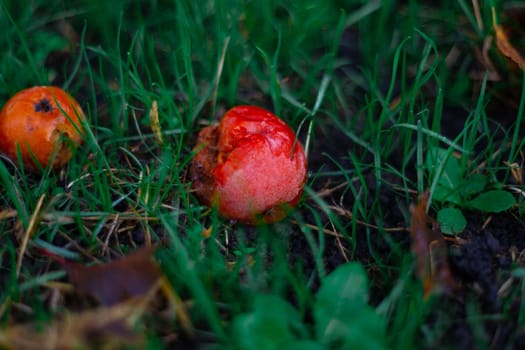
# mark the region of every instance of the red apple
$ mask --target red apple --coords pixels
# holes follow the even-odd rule
[[[195,150],[197,152],[190,165],[190,175],[192,186],[201,202],[209,206],[216,205],[220,214],[224,217],[246,223],[255,224],[263,222],[270,223],[283,219],[300,199],[305,181],[307,164],[304,149],[291,128],[283,121],[265,109],[253,106],[237,106],[226,112],[219,125],[206,127],[200,132]]]

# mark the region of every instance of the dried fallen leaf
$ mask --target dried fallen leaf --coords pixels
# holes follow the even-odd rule
[[[5,331],[0,332],[0,347],[19,350],[94,349],[102,348],[111,349],[121,348],[125,345],[133,345],[140,347],[143,343],[144,338],[133,330],[137,321],[142,315],[146,306],[149,302],[150,297],[142,297],[129,300],[126,302],[85,312],[67,314],[50,322],[49,324],[33,323],[18,325],[7,327]]]
[[[62,265],[66,272],[70,281],[78,291],[92,296],[104,305],[112,305],[125,300],[131,297],[143,295],[148,292],[161,276],[160,268],[153,258],[153,248],[142,248],[131,254],[111,262],[102,264],[87,266],[74,262],[67,261],[59,257],[46,253]]]
[[[417,205],[411,205],[410,210],[412,216],[410,229],[411,239],[411,248],[416,257],[416,275],[423,281],[424,293],[425,297],[435,290],[440,290],[448,292],[455,290],[457,287],[457,283],[454,279],[450,270],[448,263],[446,242],[441,233],[437,229],[437,223],[430,229],[428,224],[435,221],[427,216],[426,209],[428,203],[429,195],[427,191],[418,196],[418,201]]]
[[[501,26],[497,26],[495,29],[496,33],[496,43],[497,47],[502,54],[509,58],[517,64],[521,69],[525,69],[525,60],[520,54],[512,45],[509,41],[507,36]]]
[[[510,169],[511,173],[512,176],[515,182],[520,185],[523,185],[523,169],[521,165],[520,167],[520,164],[516,162],[512,163],[505,161],[504,160],[504,164]]]
[[[213,226],[211,226],[207,228],[203,228],[201,232],[201,235],[205,238],[209,238],[211,235],[213,231]]]
[[[129,255],[108,263],[86,266],[78,263],[67,261],[62,258],[44,251],[44,253],[60,263],[66,272],[70,281],[79,292],[90,295],[96,299],[103,305],[110,306],[133,297],[141,296],[149,292],[153,286],[159,284],[163,293],[173,308],[179,322],[186,334],[192,335],[193,326],[185,306],[171,286],[153,257],[154,247],[144,247]]]
[[[502,26],[497,24],[496,19],[495,10],[496,9],[492,8],[493,24],[496,36],[496,45],[499,51],[508,58],[512,60],[513,62],[517,64],[520,69],[525,69],[525,59],[521,55],[514,47],[510,42],[509,39]]]

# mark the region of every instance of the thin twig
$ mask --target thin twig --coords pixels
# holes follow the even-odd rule
[[[360,220],[356,220],[356,224],[357,223],[361,225],[379,230],[380,229],[384,230],[386,232],[395,232],[408,231],[408,228],[404,227],[398,227],[386,228],[384,227],[380,228],[380,227]],[[351,219],[353,218],[353,214],[349,211],[339,207],[335,206],[330,206],[328,207],[343,216],[345,216]]]
[[[307,227],[314,230],[321,231],[325,234],[340,238],[344,238],[346,237],[339,233],[338,232],[323,228],[324,229],[320,229],[318,226],[310,224],[303,224],[303,226]],[[299,225],[298,221],[292,220],[293,223],[297,225]]]

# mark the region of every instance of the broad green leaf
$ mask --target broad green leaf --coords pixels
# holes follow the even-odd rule
[[[368,306],[359,310],[354,309],[351,314],[342,315],[340,318],[331,318],[321,338],[318,339],[322,344],[331,349],[375,350],[381,350],[386,349],[385,321],[370,307]]]
[[[474,174],[464,181],[460,189],[461,195],[464,197],[468,197],[475,194],[482,192],[486,187],[488,183],[488,177],[482,174]]]
[[[347,304],[353,305],[357,308],[361,308],[368,303],[368,279],[363,267],[359,264],[355,263],[342,264],[323,280],[320,288],[316,295],[317,301],[317,305],[321,305],[329,307],[335,311],[348,307]]]
[[[357,263],[350,263],[340,266],[324,279],[316,297],[316,302],[314,306],[314,316],[316,323],[316,334],[318,341],[330,348],[375,349],[384,349],[385,331],[385,323],[368,304],[368,279],[363,267]]]
[[[439,176],[438,182],[433,194],[433,198],[438,201],[446,201],[458,204],[461,204],[461,198],[459,194],[459,190],[463,181],[462,173],[460,167],[459,161],[451,155],[449,155],[447,150],[439,148],[434,148],[428,151],[426,162],[427,168],[430,173],[432,178]]]
[[[257,295],[254,301],[252,313],[238,315],[233,322],[233,329],[235,340],[239,348],[256,350],[263,349],[281,349],[288,348],[286,344],[290,344],[297,341],[297,335],[306,335],[305,329],[299,314],[294,308],[280,297],[272,295]]]
[[[437,219],[440,225],[441,231],[446,234],[454,235],[461,232],[466,228],[467,222],[460,209],[451,207],[442,209],[438,212]]]
[[[254,312],[254,313],[238,315],[234,320],[233,325],[233,335],[239,349],[248,350],[277,350],[282,349],[284,345],[294,340],[293,335],[285,322],[281,322],[270,315]]]
[[[491,190],[483,193],[476,197],[472,200],[466,203],[467,206],[471,208],[486,212],[491,212],[495,213],[504,211],[512,207],[516,202],[514,197],[509,192],[502,190]]]
[[[290,350],[325,350],[326,348],[322,345],[321,344],[314,341],[308,340],[296,340],[298,341],[293,341],[293,342],[284,346],[283,349]]]

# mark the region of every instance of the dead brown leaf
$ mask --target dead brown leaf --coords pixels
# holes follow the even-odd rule
[[[503,28],[499,25],[495,27],[496,37],[496,45],[499,51],[504,55],[510,59],[522,69],[525,69],[525,60],[517,50],[513,47],[508,38]]]
[[[162,272],[153,255],[155,247],[143,247],[135,252],[114,261],[107,263],[86,266],[78,263],[67,261],[60,257],[44,251],[44,253],[62,265],[67,274],[70,281],[79,292],[93,297],[103,305],[108,306],[114,305],[134,297],[142,296],[150,291],[154,286],[159,285],[161,290],[173,309],[177,318],[185,333],[191,335],[193,330],[193,326],[185,306],[171,286],[169,282]]]
[[[109,307],[102,307],[94,310],[78,313],[69,313],[46,324],[34,323],[24,324],[7,327],[5,331],[0,333],[0,347],[19,350],[49,350],[88,349],[112,349],[121,348],[125,345],[131,345],[140,346],[143,342],[143,336],[139,335],[133,328],[137,321],[141,317],[150,298],[143,297],[141,298],[131,299],[126,302]]]
[[[161,272],[159,266],[153,258],[153,248],[142,248],[131,254],[123,257],[112,262],[87,266],[79,263],[67,261],[59,257],[45,253],[61,264],[67,273],[69,280],[79,292],[90,295],[96,299],[103,305],[113,305],[132,297],[143,295],[149,291],[161,277]]]
[[[494,29],[496,36],[496,45],[500,53],[501,53],[505,56],[511,60],[521,69],[525,69],[525,60],[518,51],[510,42],[508,37],[505,31],[501,25],[497,24],[495,10],[496,9],[492,8],[493,24]]]
[[[436,222],[432,218],[428,217],[426,212],[429,196],[428,192],[424,192],[418,196],[418,201],[417,205],[411,205],[410,210],[412,216],[410,229],[411,239],[411,247],[413,252],[416,257],[416,275],[423,283],[425,297],[434,291],[444,291],[449,292],[455,290],[458,286],[451,273],[448,263],[448,254],[446,242],[444,238],[437,228],[435,223],[431,229],[428,224]]]

